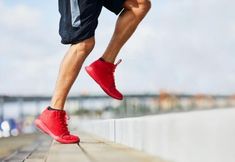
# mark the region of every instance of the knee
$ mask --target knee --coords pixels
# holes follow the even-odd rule
[[[130,10],[135,14],[136,18],[140,19],[145,18],[143,17],[147,14],[151,7],[151,1],[149,0],[126,0],[124,4],[124,8],[128,10]]]
[[[95,40],[93,36],[92,38],[90,38],[76,44],[73,44],[72,47],[76,49],[77,53],[86,55],[90,55],[89,54],[93,49],[95,45]]]
[[[149,0],[138,0],[139,2],[140,7],[143,13],[145,14],[150,10],[151,6],[151,1]]]

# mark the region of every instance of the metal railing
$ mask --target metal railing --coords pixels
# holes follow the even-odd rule
[[[83,114],[94,112],[101,115],[105,112],[110,112],[114,114],[114,117],[139,116],[141,115],[171,112],[180,111],[186,111],[193,110],[214,108],[223,107],[231,107],[235,106],[235,96],[219,95],[195,95],[162,93],[160,94],[134,94],[126,95],[122,101],[113,100],[113,99],[105,95],[90,95],[72,96],[68,97],[67,102],[67,107],[73,107],[73,112],[80,115],[85,115]],[[22,119],[24,115],[23,108],[24,104],[28,102],[35,103],[36,109],[40,110],[40,102],[49,102],[52,97],[46,96],[0,96],[0,119],[3,120],[4,118],[4,105],[8,103],[15,103],[19,109]]]
[[[138,116],[166,113],[177,112],[181,112],[197,110],[203,110],[219,108],[224,108],[235,107],[235,96],[215,95],[185,95],[179,94],[161,93],[159,94],[138,94],[126,95],[122,101],[115,100],[111,98],[106,95],[93,95],[71,96],[67,98],[66,107],[69,114],[76,115],[80,118],[118,118]],[[35,130],[33,123],[35,118],[45,107],[49,105],[51,98],[50,96],[5,96],[1,95],[0,98],[0,137],[7,137],[11,135],[16,135],[20,133],[34,132]],[[11,109],[11,113],[18,111],[18,117],[16,118],[7,116],[5,113]],[[31,109],[35,109],[34,114],[29,114],[28,112],[33,110]],[[28,105],[26,104],[31,103]]]

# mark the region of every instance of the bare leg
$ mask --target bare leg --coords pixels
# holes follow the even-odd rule
[[[51,107],[56,108],[54,109],[59,109],[63,110],[67,96],[70,90],[80,71],[82,65],[84,61],[89,54],[92,50],[94,46],[95,40],[94,42],[94,38],[91,38],[79,43],[71,46],[69,50],[63,59],[61,65],[60,64],[60,69],[57,80],[53,96],[51,102]]]
[[[145,16],[149,10],[151,6],[151,4],[149,0],[126,0],[124,4],[124,10],[120,15],[117,21],[114,33],[110,42],[102,57],[102,58],[108,62],[114,63],[115,60],[120,50],[126,42],[129,39],[136,29],[138,25]]]

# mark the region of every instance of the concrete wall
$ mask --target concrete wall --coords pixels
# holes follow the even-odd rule
[[[226,109],[219,109],[203,111],[198,111],[183,113],[177,113],[131,118],[89,121],[81,120],[78,125],[81,129],[119,143],[127,145],[157,156],[169,161],[176,162],[235,162],[235,108],[230,108]]]

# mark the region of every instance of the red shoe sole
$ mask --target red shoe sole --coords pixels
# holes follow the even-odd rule
[[[64,144],[79,143],[80,141],[81,140],[74,141],[70,141],[62,139],[59,137],[53,134],[41,120],[37,119],[34,121],[35,126],[42,132],[47,134],[57,141]]]
[[[119,97],[115,96],[111,93],[108,91],[109,90],[105,88],[104,85],[101,84],[96,77],[97,76],[93,73],[93,69],[91,67],[87,66],[88,67],[85,67],[86,72],[88,73],[90,77],[94,79],[97,84],[103,89],[103,91],[111,97],[118,100],[122,100],[123,98],[124,97]]]

